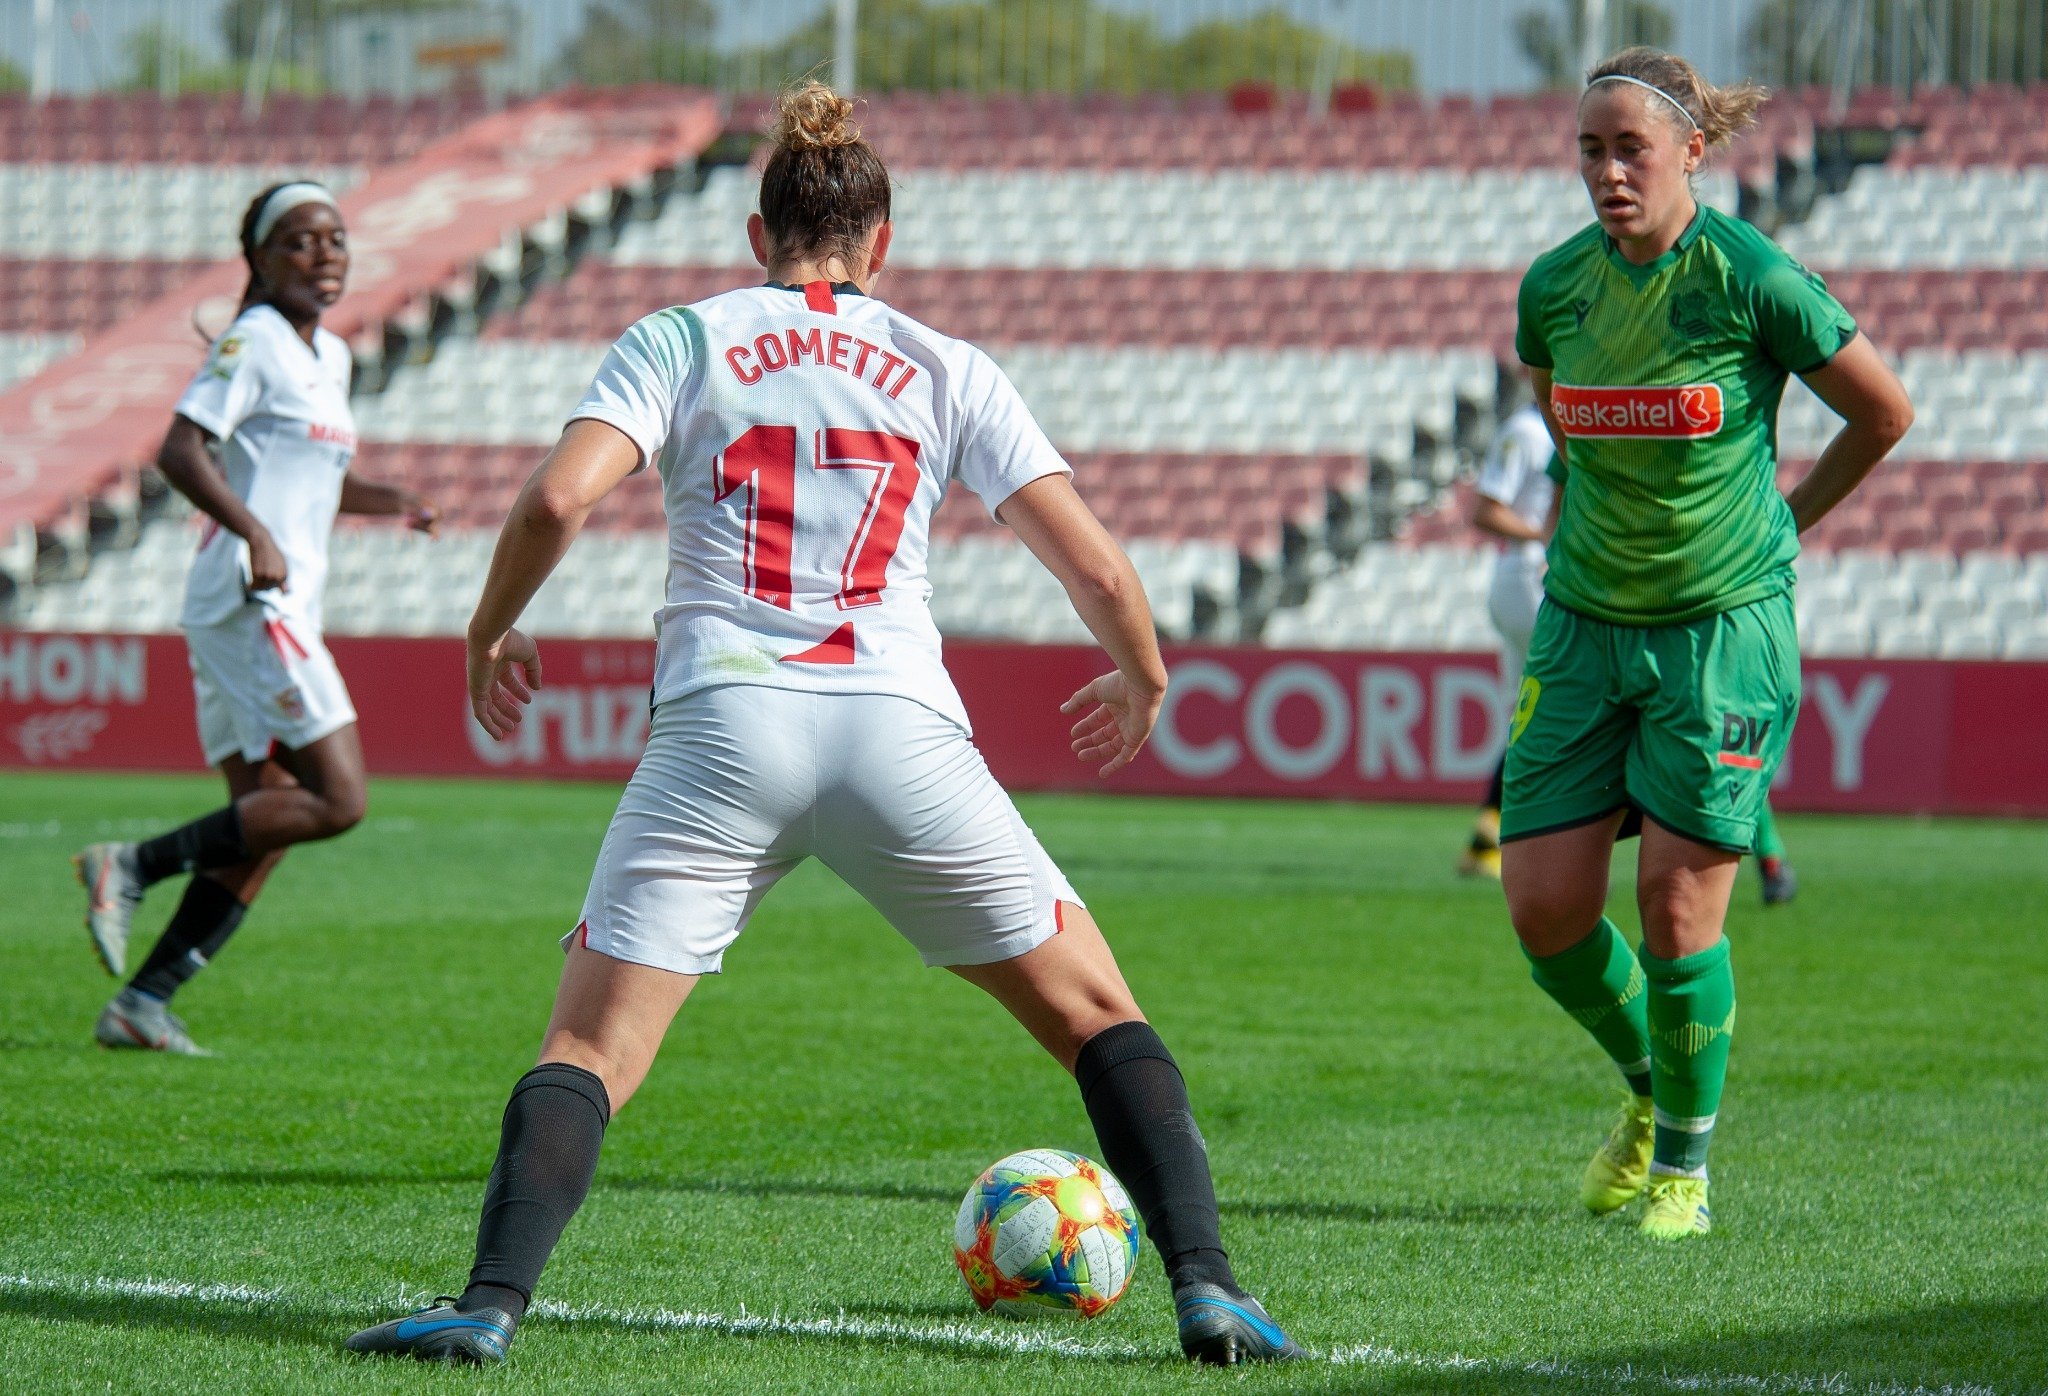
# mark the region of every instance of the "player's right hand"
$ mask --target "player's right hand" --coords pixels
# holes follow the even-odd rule
[[[286,591],[288,568],[283,554],[268,531],[260,531],[248,540],[249,572],[248,591],[252,594],[271,590]]]
[[[467,666],[469,695],[474,717],[493,739],[503,741],[515,734],[523,719],[525,707],[532,702],[533,692],[542,687],[542,670],[535,640],[513,627],[489,644],[482,644],[472,637],[468,643]]]
[[[1078,759],[1087,762],[1105,761],[1097,774],[1105,777],[1130,764],[1151,734],[1163,705],[1164,691],[1135,685],[1121,671],[1114,671],[1090,682],[1062,705],[1062,713],[1083,713],[1071,730],[1071,747]]]

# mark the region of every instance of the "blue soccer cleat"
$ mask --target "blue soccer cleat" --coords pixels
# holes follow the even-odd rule
[[[411,1315],[356,1332],[345,1341],[344,1348],[356,1353],[412,1357],[417,1360],[481,1366],[503,1362],[517,1324],[503,1309],[483,1308],[467,1313],[457,1312],[454,1297],[441,1297],[430,1306]]]
[[[1175,1300],[1181,1346],[1186,1357],[1206,1365],[1231,1366],[1249,1362],[1272,1362],[1292,1360],[1303,1356],[1302,1349],[1279,1328],[1256,1300],[1241,1292],[1211,1283],[1191,1283],[1176,1291]]]
[[[1791,866],[1784,859],[1761,859],[1760,866],[1764,906],[1769,907],[1788,904],[1796,897],[1798,890],[1798,880]]]

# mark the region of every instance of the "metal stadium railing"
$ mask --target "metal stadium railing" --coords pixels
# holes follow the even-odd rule
[[[1901,88],[2038,83],[2048,65],[2048,0],[9,0],[0,7],[0,93],[43,94],[127,90],[236,92],[253,107],[278,90],[411,96],[453,89],[509,97],[567,83],[669,82],[759,92],[814,70],[863,91],[938,90],[1057,94],[1215,92],[1250,83],[1319,97],[1360,85],[1478,94],[1570,85],[1592,55],[1627,42],[1649,42],[1687,53],[1717,80],[1746,74],[1776,85]]]

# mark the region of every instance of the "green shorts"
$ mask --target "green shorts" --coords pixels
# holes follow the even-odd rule
[[[1548,599],[1541,607],[1510,727],[1501,822],[1502,841],[1531,837],[1593,822],[1620,810],[1632,810],[1689,839],[1736,852],[1751,853],[1770,784],[1786,752],[1800,703],[1800,676],[1792,597],[1786,593],[1685,624],[1635,628],[1595,620]]]

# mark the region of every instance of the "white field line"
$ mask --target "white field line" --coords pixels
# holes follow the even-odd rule
[[[781,1336],[896,1343],[955,1354],[1045,1355],[1097,1361],[1169,1361],[1174,1355],[1167,1347],[1083,1341],[1033,1326],[1001,1327],[998,1321],[917,1321],[841,1315],[811,1319],[768,1315],[727,1315],[688,1310],[567,1305],[543,1299],[531,1311],[548,1322],[655,1331],[705,1332],[744,1337]],[[1408,1353],[1370,1344],[1309,1352],[1309,1360],[1322,1363],[1456,1375],[1549,1378],[1610,1389],[1694,1393],[1741,1393],[1745,1396],[2006,1396],[1994,1388],[1974,1384],[1929,1386],[1857,1381],[1845,1375],[1690,1373],[1631,1366],[1605,1367],[1555,1360],[1531,1361]],[[297,1299],[287,1290],[228,1284],[100,1277],[81,1279],[0,1273],[0,1292],[66,1297],[167,1298],[214,1306],[256,1308],[276,1306],[354,1320],[389,1303],[394,1310],[418,1305],[430,1296],[400,1288],[392,1296],[363,1301]]]

